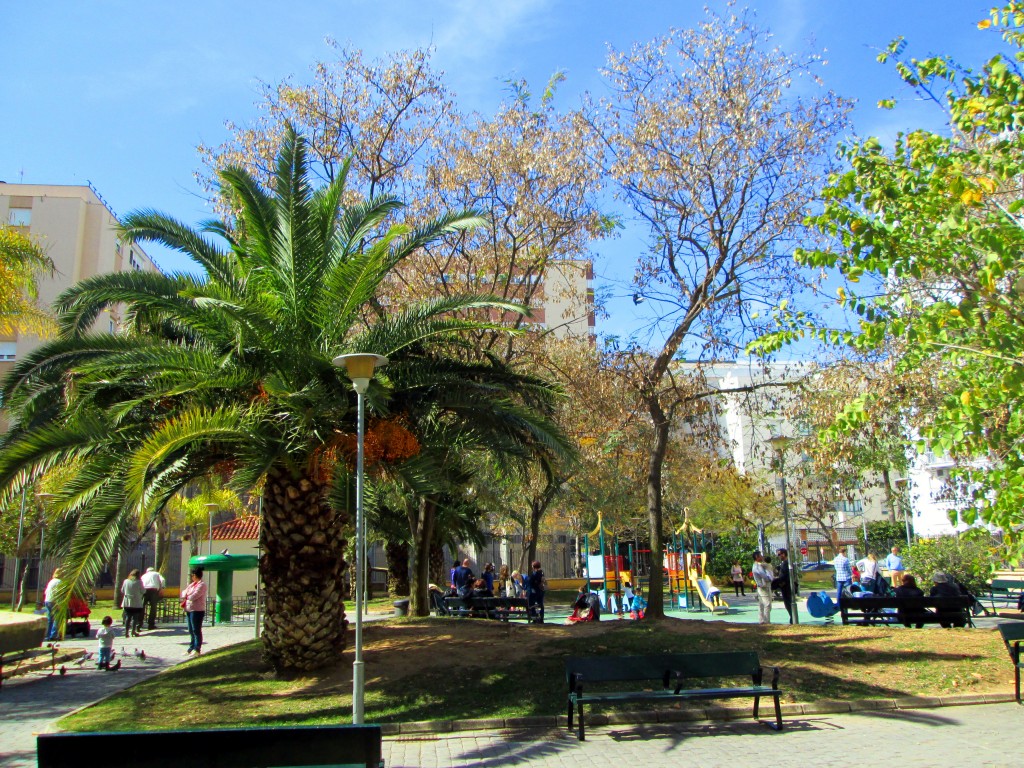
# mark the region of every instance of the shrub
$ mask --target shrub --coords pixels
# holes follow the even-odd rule
[[[905,563],[907,569],[919,577],[921,587],[927,591],[932,574],[936,571],[943,571],[964,585],[974,594],[983,591],[993,569],[992,551],[993,541],[986,531],[983,535],[976,534],[955,536],[943,536],[935,539],[918,541],[910,547],[906,554]]]

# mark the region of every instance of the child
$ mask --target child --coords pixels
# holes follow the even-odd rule
[[[104,616],[101,623],[102,625],[97,631],[96,635],[98,642],[98,662],[97,667],[100,669],[111,670],[110,664],[112,657],[115,632],[112,626],[113,620],[111,616]]]
[[[632,605],[634,597],[634,593],[630,582],[625,582],[623,591],[622,612],[630,612],[632,609]]]

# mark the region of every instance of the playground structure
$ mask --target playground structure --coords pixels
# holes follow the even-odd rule
[[[682,525],[675,532],[665,552],[665,573],[669,595],[669,605],[674,609],[689,611],[709,610],[715,613],[728,613],[729,606],[706,572],[706,542],[702,531],[695,528],[689,520],[687,508]],[[623,587],[629,583],[636,595],[646,591],[639,567],[643,552],[631,542],[627,542],[628,557],[621,556],[618,537],[604,526],[603,515],[599,511],[597,525],[594,530],[584,534],[584,545],[586,556],[586,576],[589,589],[602,596],[602,607],[608,612],[621,613]],[[598,553],[593,554],[591,544],[592,537],[596,538]],[[606,547],[611,540],[611,553]]]

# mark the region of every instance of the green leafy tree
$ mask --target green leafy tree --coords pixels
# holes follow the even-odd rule
[[[982,594],[993,569],[993,542],[989,533],[982,528],[972,535],[944,536],[929,540],[920,540],[906,550],[905,567],[914,574],[927,594],[932,574],[937,571],[942,571],[965,586],[975,595]]]
[[[1024,84],[1020,63],[1024,53],[1024,4],[1011,2],[978,25],[984,35],[1002,29],[1002,43],[993,38],[993,56],[977,71],[959,66],[946,57],[905,60],[903,39],[893,42],[879,60],[893,62],[903,81],[946,112],[949,128],[941,132],[918,130],[899,135],[890,150],[873,137],[840,147],[849,170],[833,176],[824,191],[825,207],[809,221],[835,243],[827,249],[796,251],[799,263],[819,268],[836,268],[849,282],[839,290],[839,303],[855,314],[855,328],[843,331],[804,315],[780,312],[786,328],[764,340],[768,349],[810,334],[830,343],[890,358],[896,377],[928,372],[926,386],[902,388],[900,403],[920,441],[919,447],[952,457],[958,464],[960,503],[950,512],[968,524],[980,517],[1009,531],[1024,522],[1024,452],[1020,451],[1024,422],[1024,233],[1020,217],[1024,174],[1024,101],[1020,97]],[[839,422],[848,432],[867,422],[880,394],[870,390],[849,402]]]
[[[416,228],[391,223],[379,238],[370,235],[402,209],[399,200],[385,196],[345,206],[345,172],[320,190],[310,186],[305,142],[289,129],[277,159],[272,190],[266,190],[246,171],[229,166],[220,173],[223,190],[236,212],[232,220],[205,222],[200,231],[148,210],[127,216],[123,232],[128,239],[157,241],[191,256],[207,277],[128,272],[94,277],[70,289],[56,301],[62,334],[18,363],[3,389],[16,419],[0,454],[0,482],[13,494],[31,474],[72,459],[81,462],[79,473],[60,490],[54,504],[78,521],[65,560],[69,586],[93,578],[129,519],[144,525],[190,482],[217,474],[237,491],[262,487],[261,570],[268,608],[262,640],[265,659],[277,671],[307,670],[337,662],[344,643],[343,554],[350,522],[349,463],[355,443],[355,395],[344,373],[331,363],[338,353],[373,350],[392,361],[365,394],[369,411],[381,421],[374,473],[409,464],[408,477],[421,477],[443,463],[442,454],[531,430],[538,440],[549,439],[545,421],[532,406],[551,396],[546,384],[486,362],[464,363],[444,355],[465,330],[480,327],[456,314],[480,307],[501,313],[522,311],[520,306],[479,296],[457,296],[388,310],[375,300],[395,266],[445,233],[468,229],[482,223],[474,214],[450,214]],[[88,332],[100,311],[123,303],[130,332],[116,336]]]
[[[37,282],[39,277],[53,273],[54,265],[45,252],[33,239],[12,227],[0,226],[0,333],[29,332],[44,336],[51,334],[54,329],[52,316],[35,304],[38,296]]]
[[[858,539],[862,551],[875,553],[881,561],[888,554],[893,546],[897,546],[902,549],[907,546],[907,528],[903,522],[879,521],[867,521],[867,541],[865,542],[863,529],[858,531]]]
[[[758,549],[758,541],[756,532],[748,531],[715,535],[707,551],[707,561],[706,572],[720,584],[728,584],[731,579],[731,569],[734,561],[738,561],[746,573],[750,570],[753,552]]]

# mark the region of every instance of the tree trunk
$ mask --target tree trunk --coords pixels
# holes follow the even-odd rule
[[[435,538],[430,547],[430,554],[429,577],[432,582],[439,585],[447,584],[448,578],[448,572],[445,565],[443,547]]]
[[[532,563],[538,559],[537,555],[539,539],[539,531],[541,519],[544,509],[539,500],[535,499],[531,503],[530,507],[529,526],[529,540],[528,551],[526,554],[527,561],[525,567],[530,568]],[[532,571],[524,570],[523,573],[528,573]]]
[[[17,601],[15,609],[16,612],[21,612],[24,602],[24,591],[30,564],[29,560],[26,558],[22,560],[24,564],[21,570],[21,577],[18,584],[17,595]]]
[[[346,566],[343,554],[347,541],[342,537],[349,515],[331,509],[327,501],[325,483],[309,476],[294,476],[281,466],[269,470],[263,497],[263,514],[260,534],[262,553],[260,568],[266,603],[262,640],[264,660],[278,673],[312,670],[339,662],[345,645],[345,615],[341,583]]]
[[[412,616],[429,616],[430,606],[428,587],[429,581],[430,551],[433,539],[436,506],[432,499],[421,499],[415,511],[410,514],[410,526],[415,556],[411,587],[411,598]]]
[[[171,531],[170,524],[165,514],[161,513],[156,517],[156,532],[154,548],[155,552],[155,564],[156,570],[160,573],[164,575],[169,564],[171,540]]]
[[[649,589],[647,599],[646,617],[654,619],[664,618],[663,581],[663,546],[662,469],[667,448],[670,426],[656,394],[652,393],[648,399],[648,406],[654,428],[654,435],[649,454],[647,488],[648,519],[651,550],[650,557]]]
[[[389,595],[393,598],[406,597],[410,594],[409,573],[409,544],[404,541],[390,541],[385,544],[385,549],[388,566],[388,587]]]
[[[893,491],[891,486],[890,477],[890,473],[888,469],[882,470],[883,485],[888,515],[889,523],[896,523],[896,508]]]

